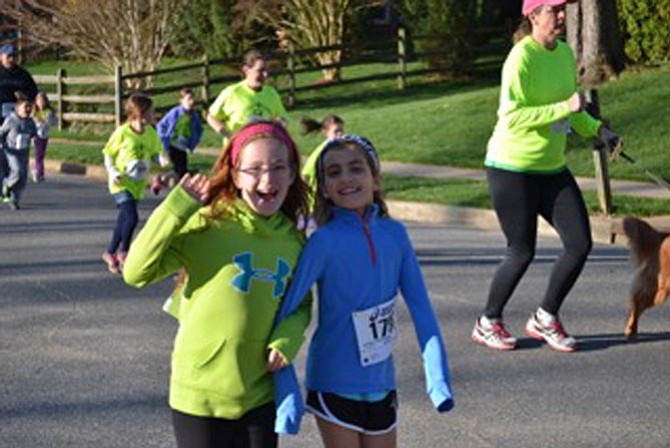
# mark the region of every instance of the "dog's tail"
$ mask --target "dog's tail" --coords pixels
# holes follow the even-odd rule
[[[646,222],[637,218],[627,217],[623,221],[623,230],[629,241],[629,244],[636,258],[637,263],[641,264],[656,252],[661,242],[667,235],[656,230]]]

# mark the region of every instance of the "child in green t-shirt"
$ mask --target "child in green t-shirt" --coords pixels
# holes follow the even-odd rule
[[[148,96],[134,93],[127,101],[126,106],[127,122],[116,129],[103,149],[104,158],[109,178],[108,186],[118,208],[118,215],[112,238],[107,250],[101,255],[111,273],[120,274],[122,264],[130,247],[132,236],[138,222],[137,203],[142,197],[148,182],[147,178],[152,159],[156,159],[164,167],[167,163],[167,157],[159,157],[162,152],[162,144],[155,130],[151,124],[154,120],[153,102]]]

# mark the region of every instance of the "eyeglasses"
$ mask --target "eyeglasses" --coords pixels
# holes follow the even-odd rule
[[[290,174],[291,170],[289,166],[284,164],[277,164],[279,165],[268,166],[266,167],[258,166],[247,168],[241,168],[237,170],[240,173],[247,175],[256,179],[261,178],[263,174],[268,174],[278,176],[287,176]]]

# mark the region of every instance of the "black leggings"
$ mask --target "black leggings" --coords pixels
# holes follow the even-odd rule
[[[276,448],[278,443],[277,435],[274,431],[275,417],[276,413],[274,403],[272,402],[251,410],[238,419],[233,420],[211,417],[201,417],[189,415],[175,410],[172,411],[174,430],[178,448]]]
[[[114,254],[120,245],[120,252],[127,253],[129,249],[134,231],[138,223],[137,201],[133,199],[129,199],[117,205],[118,211],[117,221],[113,233],[112,239],[108,248],[107,253]]]
[[[173,165],[173,170],[177,176],[179,181],[188,171],[188,156],[186,151],[180,150],[176,148],[170,147],[168,153],[169,158]]]
[[[534,258],[537,235],[537,215],[542,216],[559,234],[564,248],[553,267],[541,306],[546,311],[557,316],[562,303],[581,272],[592,246],[590,227],[587,211],[580,191],[570,171],[566,169],[556,174],[533,174],[512,172],[489,167],[487,174],[492,201],[502,229],[507,241],[507,253],[493,278],[484,315],[489,318],[501,318],[505,306],[521,278]]]

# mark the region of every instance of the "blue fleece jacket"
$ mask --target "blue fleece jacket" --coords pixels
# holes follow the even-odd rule
[[[302,252],[288,292],[277,316],[280,328],[282,318],[294,312],[315,281],[318,285],[319,309],[318,325],[311,342],[307,362],[306,383],[308,390],[347,394],[376,392],[396,389],[392,355],[381,362],[363,366],[360,357],[352,313],[372,308],[389,301],[401,292],[410,311],[422,354],[428,395],[439,412],[446,412],[454,406],[450,380],[447,354],[436,317],[429,300],[421,271],[408,235],[403,225],[391,219],[378,217],[378,207],[371,206],[363,219],[351,211],[335,207],[333,219],[312,235]],[[281,400],[291,403],[295,403],[295,386],[291,386],[291,376],[295,377],[295,373],[290,366],[277,373],[275,380],[277,405],[281,407]]]
[[[202,123],[198,113],[194,110],[187,112],[184,109],[182,105],[177,105],[168,111],[166,115],[156,124],[156,129],[166,152],[170,147],[172,137],[178,120],[184,113],[190,113],[190,128],[191,134],[187,145],[190,151],[192,152],[200,141],[203,132]]]

